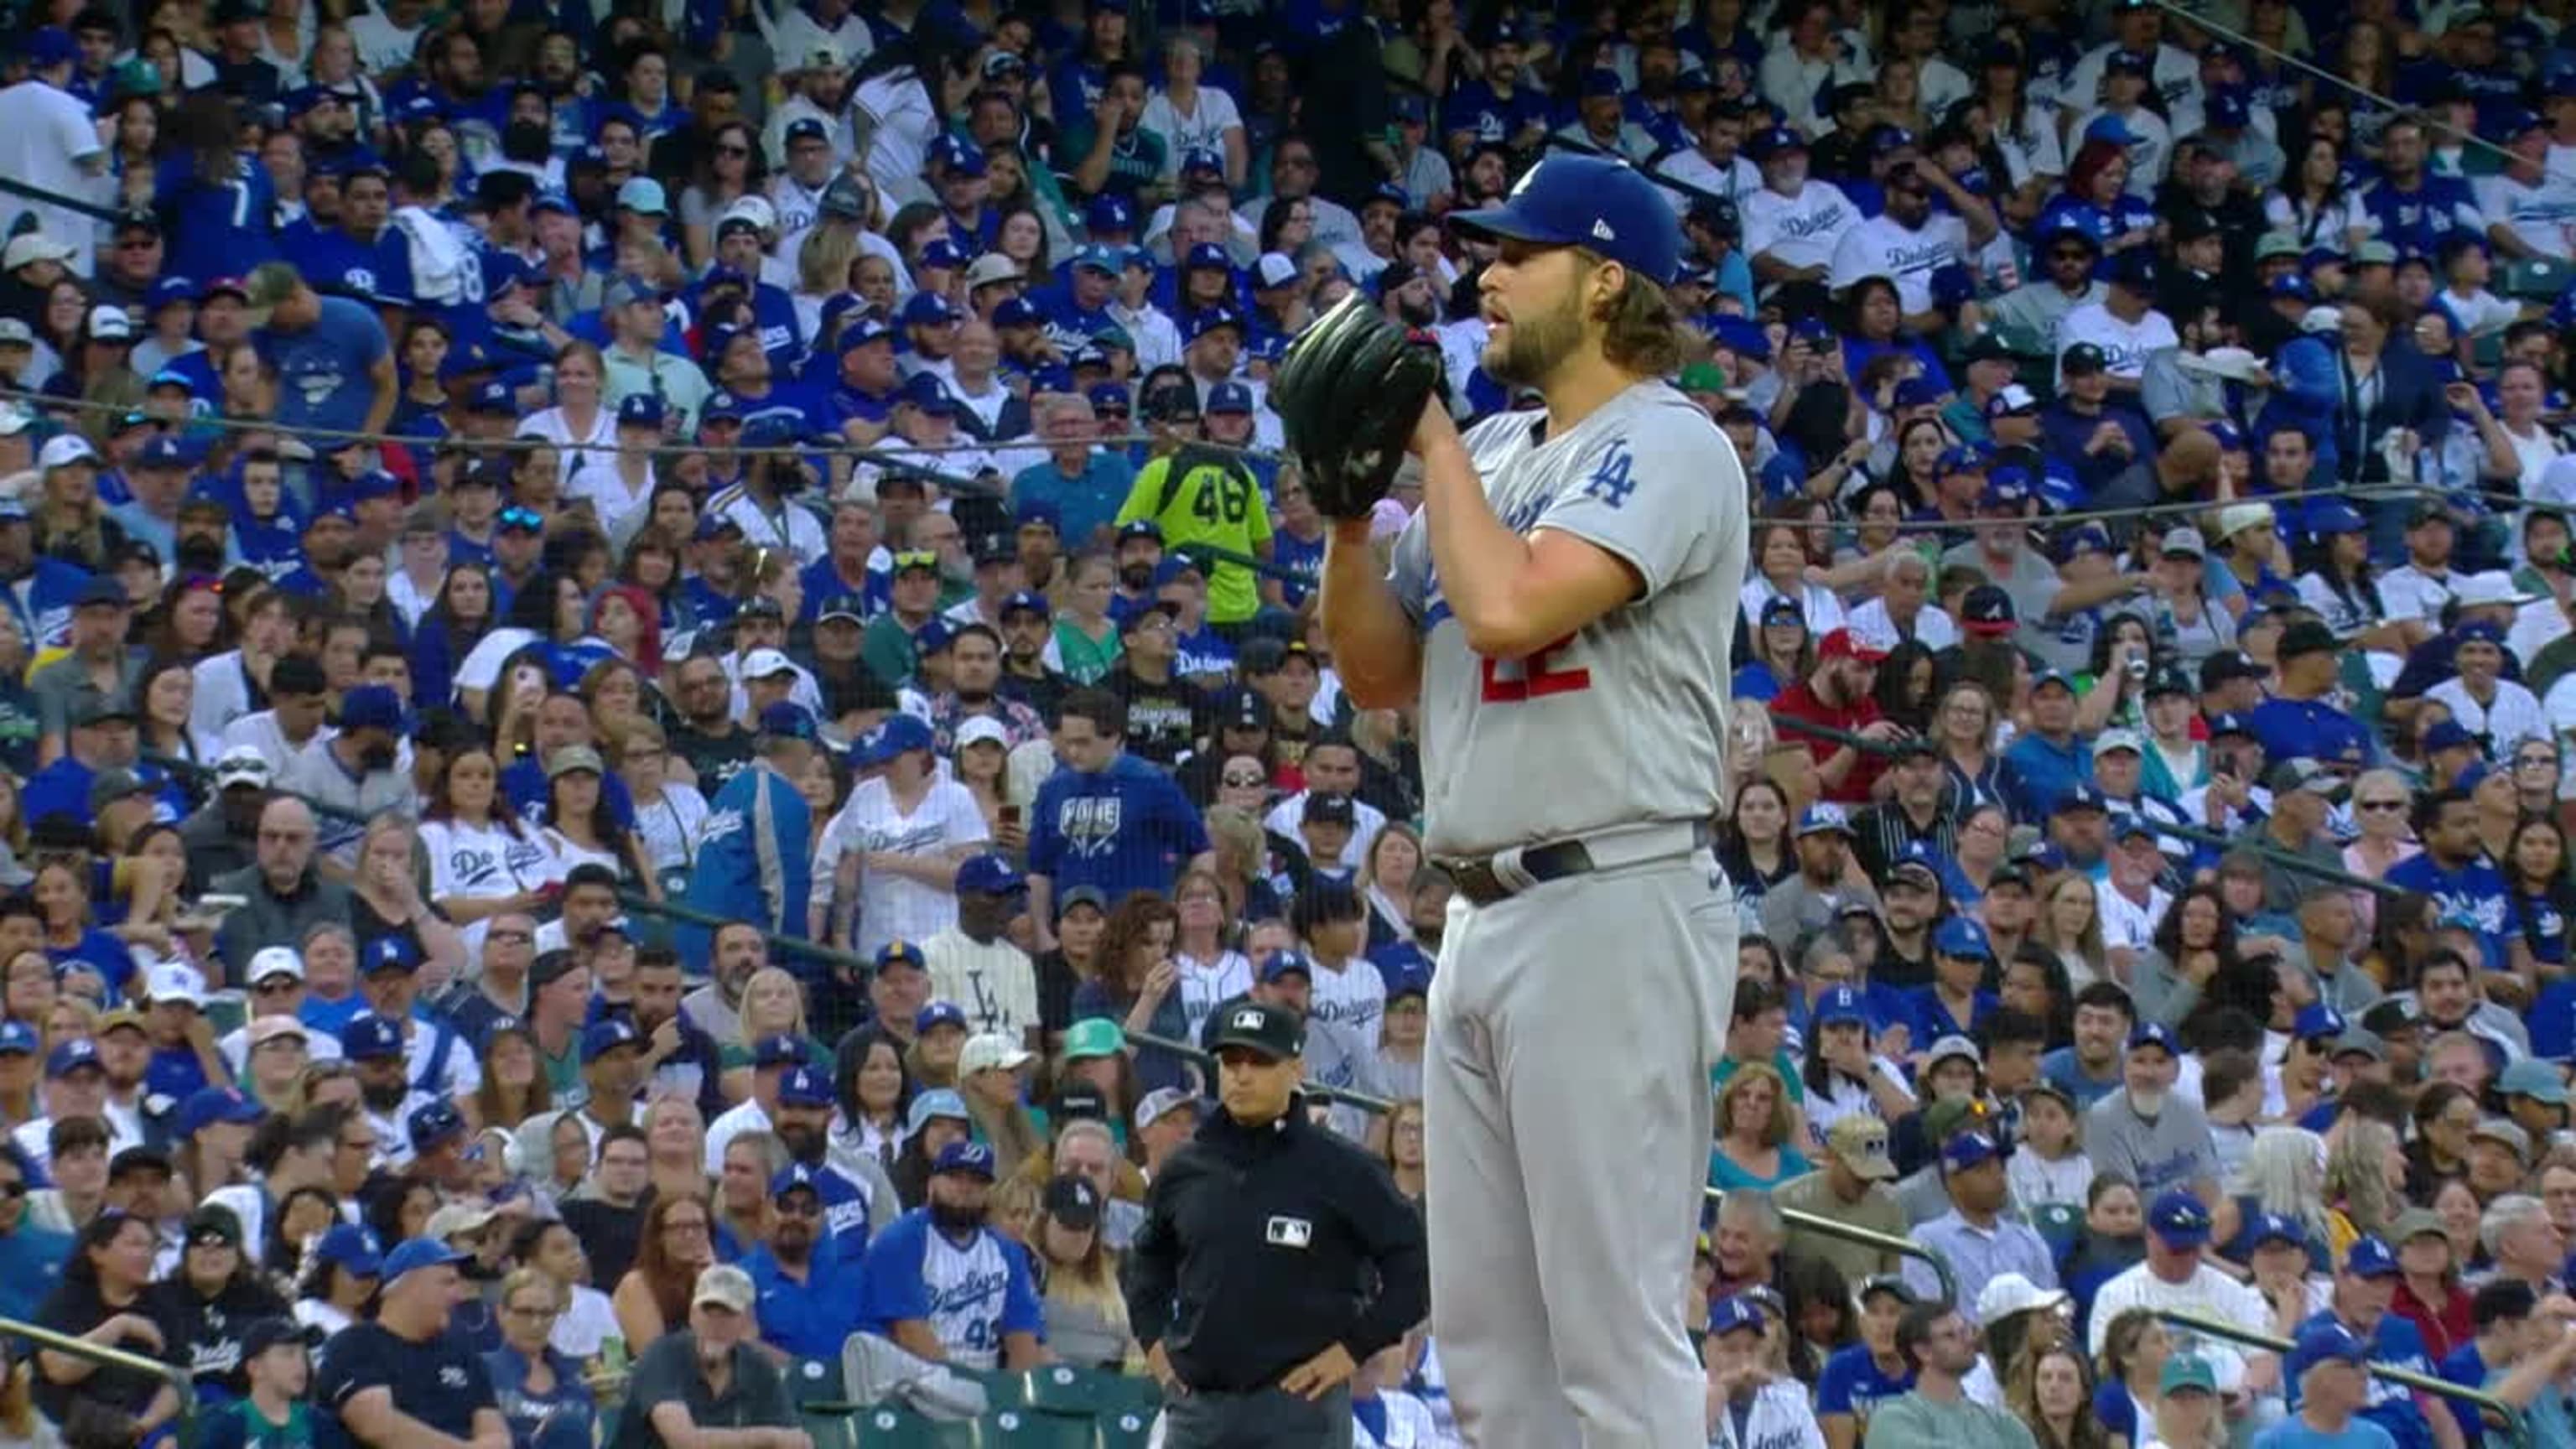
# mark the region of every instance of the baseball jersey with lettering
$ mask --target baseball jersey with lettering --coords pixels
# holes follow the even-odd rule
[[[890,1335],[894,1323],[913,1319],[927,1323],[953,1362],[972,1369],[991,1370],[999,1364],[1005,1334],[1016,1332],[1042,1333],[1042,1310],[1021,1249],[982,1226],[962,1246],[935,1227],[926,1208],[905,1213],[870,1245],[865,1266],[862,1323],[869,1331]]]
[[[1739,199],[1744,251],[1749,258],[1771,253],[1781,264],[1800,267],[1830,266],[1842,236],[1862,220],[1859,210],[1835,184],[1810,179],[1792,196],[1767,187]]]
[[[1742,463],[1709,416],[1668,384],[1646,380],[1627,389],[1560,434],[1548,434],[1543,413],[1509,413],[1476,426],[1465,440],[1494,512],[1517,534],[1554,530],[1588,541],[1627,562],[1642,581],[1639,597],[1524,660],[1487,659],[1473,652],[1443,596],[1430,553],[1426,511],[1415,515],[1398,541],[1390,576],[1399,598],[1424,635],[1420,694],[1428,852],[1468,856],[1652,821],[1707,820],[1718,810],[1733,622],[1745,570],[1748,491]],[[1529,787],[1531,760],[1549,761],[1546,789]]]

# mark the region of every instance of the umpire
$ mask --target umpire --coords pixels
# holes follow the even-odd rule
[[[1156,1176],[1126,1268],[1125,1289],[1133,1330],[1165,1392],[1164,1442],[1168,1449],[1240,1449],[1352,1445],[1353,1423],[1349,1382],[1357,1367],[1423,1319],[1429,1303],[1423,1223],[1381,1165],[1343,1137],[1310,1124],[1300,1093],[1304,1027],[1299,1013],[1282,1005],[1240,1000],[1223,1008],[1209,1045],[1217,1057],[1221,1105]]]

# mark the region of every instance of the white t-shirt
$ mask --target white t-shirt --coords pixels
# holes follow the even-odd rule
[[[1795,594],[1779,589],[1766,578],[1757,574],[1747,578],[1740,593],[1740,602],[1749,626],[1760,628],[1763,610],[1773,598],[1786,597],[1801,607],[1803,620],[1811,638],[1819,638],[1847,623],[1843,604],[1834,592],[1819,584],[1803,583]]]
[[[2442,609],[2449,601],[2461,574],[2446,572],[2438,576],[2424,572],[2410,563],[2390,569],[2378,579],[2377,586],[2386,623],[2419,622],[2438,628]]]
[[[943,853],[988,842],[990,830],[970,789],[949,779],[934,782],[911,813],[901,811],[886,780],[877,777],[859,785],[827,826],[813,866],[818,892],[831,890],[831,874],[843,855],[853,850],[910,854]],[[920,942],[955,925],[957,914],[956,894],[888,871],[861,872],[854,951],[866,957],[895,938]]]
[[[2097,302],[2075,308],[2060,321],[2057,345],[2059,357],[2078,343],[2091,342],[2105,354],[2109,375],[2134,381],[2142,377],[2144,364],[2150,352],[2180,347],[2180,340],[2169,318],[2152,308],[2136,323],[2125,322],[2111,312],[2105,303]]]
[[[1883,599],[1872,598],[1853,608],[1847,616],[1846,623],[1856,637],[1873,647],[1888,648],[1900,640],[1901,636]],[[1941,608],[1927,601],[1920,608],[1914,621],[1914,636],[1916,641],[1937,652],[1956,645],[1958,637],[1955,621]]]
[[[2567,172],[2548,169],[2538,183],[2526,183],[2501,175],[2474,178],[2470,184],[2483,214],[2494,224],[2505,225],[2526,246],[2541,255],[2564,260],[2576,255],[2576,161]]]
[[[1177,178],[1182,157],[1191,149],[1202,147],[1224,154],[1223,137],[1227,130],[1243,128],[1238,106],[1228,92],[1202,84],[1198,88],[1192,113],[1184,116],[1159,88],[1147,99],[1138,128],[1164,137],[1167,154],[1165,177]]]
[[[1356,870],[1365,859],[1370,845],[1387,822],[1384,813],[1365,801],[1354,799],[1355,828],[1337,864],[1341,869]],[[1264,828],[1293,841],[1303,842],[1302,823],[1304,806],[1310,792],[1302,791],[1278,803],[1264,819]],[[1314,862],[1319,866],[1327,866],[1327,862]]]
[[[2142,1263],[2115,1276],[2097,1292],[2089,1323],[2090,1352],[2098,1357],[2111,1323],[2124,1311],[2135,1308],[2190,1311],[2258,1333],[2270,1332],[2269,1306],[2258,1291],[2205,1264],[2184,1284],[2169,1284],[2157,1278],[2147,1264]],[[2243,1384],[2245,1359],[2230,1340],[2201,1340],[2176,1328],[2176,1352],[2193,1351],[2211,1362],[2221,1392],[2229,1392]]]
[[[905,202],[935,200],[922,179],[929,146],[940,132],[941,121],[913,68],[899,65],[860,84],[851,101],[873,124],[866,164],[890,212]]]
[[[241,651],[233,650],[205,658],[192,667],[193,687],[190,724],[192,733],[200,738],[219,740],[232,723],[250,713],[251,693]]]
[[[1871,275],[1888,277],[1897,287],[1900,308],[1909,315],[1928,311],[1932,305],[1928,279],[1935,269],[1967,258],[1968,236],[1964,220],[1954,215],[1933,214],[1918,228],[1907,228],[1883,213],[1843,232],[1833,255],[1830,280],[1838,290]]]
[[[83,169],[83,159],[99,156],[105,150],[89,107],[68,93],[40,80],[30,79],[0,91],[0,174],[66,197],[103,201],[103,177]],[[74,249],[65,266],[82,277],[93,273],[98,225],[92,218],[53,205],[11,197],[6,206],[8,216],[32,210],[44,234]]]
[[[1809,179],[1795,195],[1786,195],[1767,187],[1740,199],[1744,251],[1749,258],[1769,253],[1782,264],[1793,266],[1831,266],[1842,236],[1862,221],[1858,209],[1839,188],[1828,182]]]
[[[636,827],[643,840],[647,863],[656,871],[684,869],[692,865],[710,808],[702,793],[692,786],[666,782],[656,800],[635,800]]]

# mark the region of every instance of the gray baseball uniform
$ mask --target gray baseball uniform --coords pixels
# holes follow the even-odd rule
[[[1517,533],[1557,529],[1625,559],[1643,580],[1641,597],[1528,660],[1489,660],[1473,653],[1442,598],[1420,514],[1395,548],[1392,586],[1424,633],[1420,696],[1428,854],[1458,858],[1579,838],[1603,869],[1535,886],[1485,907],[1454,901],[1434,980],[1424,1086],[1435,1331],[1464,1434],[1484,1449],[1675,1445],[1703,1441],[1704,1378],[1686,1339],[1681,1311],[1712,1133],[1711,1077],[1732,1005],[1737,928],[1731,888],[1690,829],[1718,812],[1732,628],[1748,550],[1747,479],[1735,452],[1707,415],[1659,381],[1633,386],[1559,437],[1539,437],[1543,414],[1513,414],[1478,426],[1466,440],[1494,511]]]

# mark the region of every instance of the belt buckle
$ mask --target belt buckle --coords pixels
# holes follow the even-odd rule
[[[1490,904],[1511,894],[1503,885],[1493,869],[1492,858],[1488,857],[1455,858],[1438,862],[1472,904],[1481,906]]]

